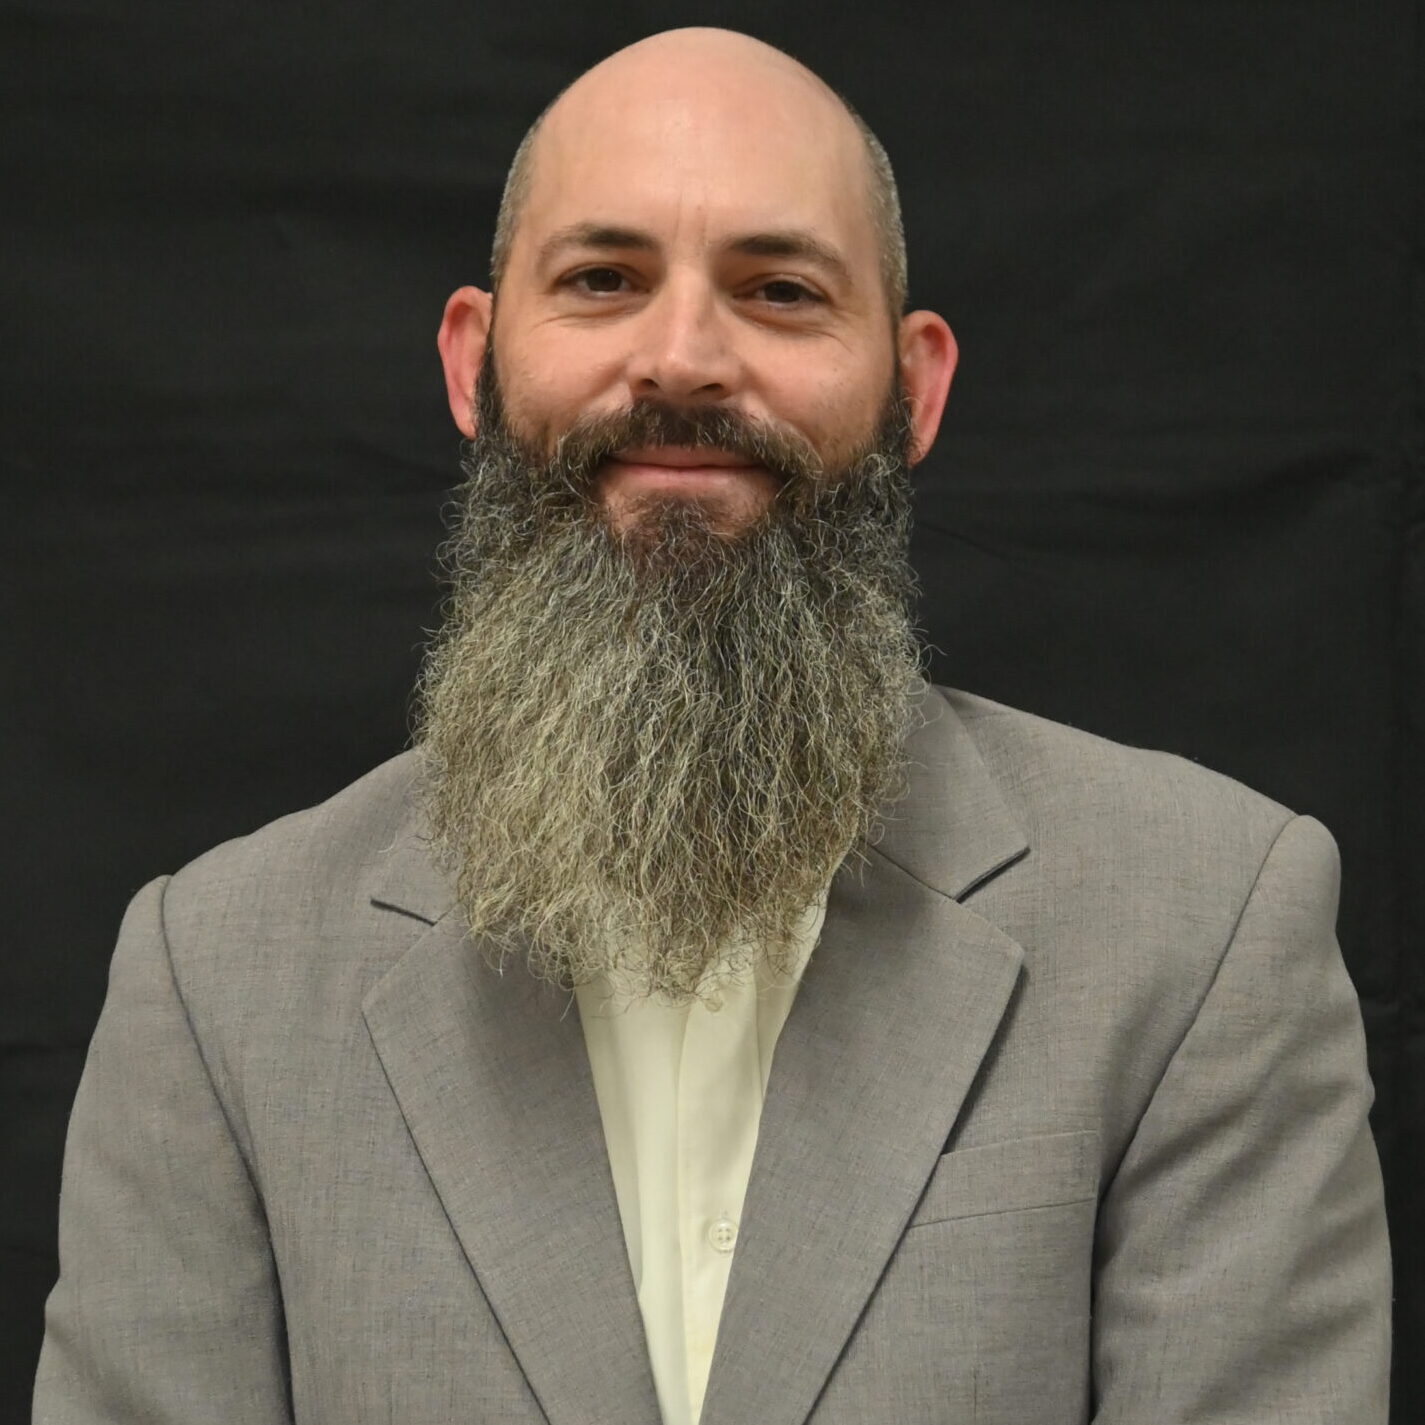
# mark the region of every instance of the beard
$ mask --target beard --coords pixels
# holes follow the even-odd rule
[[[418,685],[416,741],[434,850],[452,876],[468,929],[496,965],[521,954],[533,974],[568,989],[609,976],[626,994],[682,1003],[707,991],[718,970],[737,973],[761,959],[774,975],[796,966],[798,925],[848,853],[875,839],[883,810],[902,793],[910,694],[922,675],[911,612],[916,587],[909,563],[908,404],[897,386],[868,442],[837,468],[826,468],[800,434],[732,412],[641,402],[618,414],[581,418],[546,453],[507,422],[490,351],[475,389],[476,437],[465,446],[458,522],[441,556],[453,590]],[[763,513],[729,534],[697,499],[648,499],[615,529],[596,493],[600,465],[618,450],[662,444],[715,447],[771,472],[779,486]]]

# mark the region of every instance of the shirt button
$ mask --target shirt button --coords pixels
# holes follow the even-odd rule
[[[707,1231],[707,1237],[710,1244],[716,1251],[725,1254],[733,1251],[738,1233],[738,1226],[734,1221],[724,1215],[712,1222]]]
[[[714,992],[705,998],[703,1002],[708,1012],[716,1014],[724,1007],[724,999],[720,993]]]

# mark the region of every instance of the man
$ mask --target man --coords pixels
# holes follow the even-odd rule
[[[455,292],[439,332],[453,415],[469,441],[463,518],[448,555],[456,593],[422,683],[419,745],[323,805],[224,847],[139,893],[127,917],[70,1128],[61,1205],[61,1259],[36,1390],[36,1421],[765,1422],[1383,1422],[1390,1273],[1359,1013],[1333,937],[1337,860],[1325,831],[1220,776],[922,683],[908,615],[907,470],[933,443],[956,357],[942,318],[903,310],[905,273],[894,187],[880,148],[838,98],[789,58],[741,35],[688,29],[624,49],[571,85],[536,126],[513,165],[495,243],[492,290]]]

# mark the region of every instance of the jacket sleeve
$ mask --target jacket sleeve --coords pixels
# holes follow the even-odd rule
[[[1387,1418],[1391,1282],[1381,1175],[1366,1116],[1372,1100],[1360,1011],[1333,933],[1340,871],[1334,843],[1319,822],[1298,817],[1285,826],[1263,864],[1197,1015],[1169,1063],[1103,1200],[1096,1252],[1093,1332],[1095,1425],[1267,1425],[1383,1425]]]
[[[206,1067],[175,980],[163,923],[164,879],[143,889],[129,908],[110,967],[107,997],[89,1049],[68,1128],[59,1210],[60,1275],[46,1305],[46,1328],[34,1394],[34,1425],[244,1425],[278,1425],[291,1419],[279,1288],[262,1205]]]

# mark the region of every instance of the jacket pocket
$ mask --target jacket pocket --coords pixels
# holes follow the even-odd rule
[[[1099,1172],[1097,1132],[1081,1131],[1038,1136],[955,1150],[940,1157],[909,1223],[909,1228],[962,1218],[1080,1202],[1096,1196]]]

